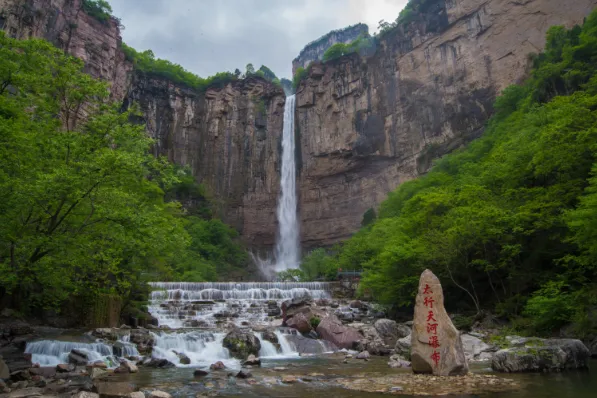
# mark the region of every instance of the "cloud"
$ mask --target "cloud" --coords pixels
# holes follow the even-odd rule
[[[243,71],[247,63],[253,63],[257,69],[262,64],[270,67],[279,77],[291,77],[291,61],[307,43],[330,31],[360,22],[368,23],[371,33],[377,28],[379,20],[393,21],[408,0],[110,0],[115,15],[121,19],[125,29],[122,33],[124,42],[138,50],[152,49],[157,56],[180,64],[187,69],[204,77],[223,71],[233,71],[236,67]]]

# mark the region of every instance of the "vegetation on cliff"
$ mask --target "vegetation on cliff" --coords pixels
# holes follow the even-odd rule
[[[82,0],[82,7],[85,12],[99,21],[105,23],[112,18],[112,9],[109,3],[105,0]]]
[[[445,282],[446,303],[454,309],[474,315],[488,309],[498,316],[511,319],[516,327],[530,332],[549,334],[568,324],[579,337],[597,334],[597,87],[597,10],[589,16],[582,28],[553,27],[548,31],[546,51],[533,59],[533,70],[525,85],[508,87],[495,103],[495,114],[488,124],[485,134],[465,149],[441,158],[427,175],[401,185],[381,206],[377,218],[369,221],[359,232],[324,259],[317,250],[304,262],[318,266],[316,278],[336,269],[364,269],[361,291],[384,303],[407,309],[412,305],[420,273],[428,267]]]
[[[120,297],[123,303],[133,303],[147,280],[170,279],[196,281],[217,279],[220,273],[245,264],[247,255],[235,242],[235,231],[211,216],[210,207],[203,188],[195,183],[188,172],[149,154],[151,143],[142,126],[130,124],[133,111],[120,114],[117,105],[109,104],[107,86],[83,73],[83,62],[64,53],[43,40],[16,41],[0,33],[0,301],[24,312],[34,312],[47,308],[59,309],[72,304],[92,303],[102,297]],[[196,202],[186,212],[177,199]],[[83,315],[90,307],[79,308]]]

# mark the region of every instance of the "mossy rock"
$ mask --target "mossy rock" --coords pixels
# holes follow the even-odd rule
[[[229,350],[231,356],[240,359],[245,359],[250,355],[258,356],[261,348],[261,344],[259,339],[254,334],[249,331],[235,329],[227,334],[223,341],[223,346]]]

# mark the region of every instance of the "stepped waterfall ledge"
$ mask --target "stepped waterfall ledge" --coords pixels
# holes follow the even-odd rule
[[[295,136],[294,127],[295,105],[295,95],[291,95],[286,98],[284,118],[282,145],[281,194],[277,211],[279,226],[279,233],[276,247],[274,271],[279,272],[291,269],[298,268],[300,259],[299,234],[299,227],[297,217],[296,167],[295,154]]]

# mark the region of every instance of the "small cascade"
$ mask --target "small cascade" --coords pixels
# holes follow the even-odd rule
[[[269,317],[280,315],[280,306],[283,300],[304,298],[319,299],[329,298],[330,283],[320,282],[291,282],[287,283],[279,282],[247,282],[243,283],[227,282],[213,283],[205,282],[197,283],[175,282],[154,282],[150,284],[153,289],[150,299],[149,311],[158,321],[160,326],[164,325],[173,328],[212,328],[229,321],[239,326],[266,324]]]
[[[187,331],[189,332],[169,333],[152,333],[155,339],[152,355],[153,358],[166,359],[179,367],[206,367],[218,361],[222,361],[228,368],[237,368],[241,365],[237,359],[231,358],[228,351],[222,344],[225,334],[196,331]],[[189,359],[188,363],[183,363],[185,357]]]
[[[300,352],[304,354],[319,354],[335,352],[338,348],[333,343],[323,340],[319,340],[303,337],[296,329],[288,328],[281,328],[275,333],[281,335],[278,338],[281,343],[286,341],[289,347],[284,349],[289,349],[295,352]]]
[[[87,355],[89,362],[106,361],[109,363],[114,363],[110,358],[113,354],[113,346],[102,343],[91,343],[69,342],[53,340],[44,340],[28,343],[24,352],[32,355],[32,363],[38,363],[42,366],[55,366],[59,364],[64,364],[69,363],[68,356],[73,349],[79,350]]]

